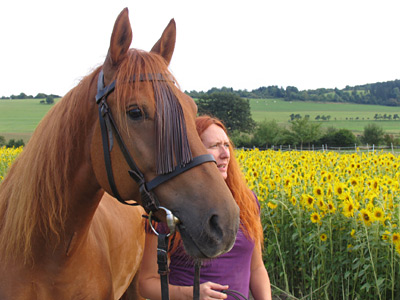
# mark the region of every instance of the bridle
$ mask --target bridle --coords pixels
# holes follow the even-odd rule
[[[98,76],[96,102],[99,106],[99,119],[101,131],[105,165],[109,184],[114,197],[121,203],[129,205],[139,205],[136,203],[131,203],[123,199],[118,192],[115,182],[113,173],[110,153],[113,147],[115,137],[127,163],[130,167],[129,174],[138,185],[141,197],[141,204],[148,213],[157,211],[161,205],[152,190],[161,184],[197,166],[207,162],[216,162],[214,158],[211,154],[206,154],[195,157],[189,162],[182,166],[178,166],[171,172],[159,175],[147,183],[144,175],[140,170],[130,154],[120,134],[113,117],[110,109],[107,103],[107,98],[115,89],[116,82],[115,80],[108,85],[104,87],[104,74],[102,69]],[[132,83],[137,80],[142,81],[148,80],[159,81],[167,81],[162,74],[147,74],[147,76],[138,76],[131,79]]]

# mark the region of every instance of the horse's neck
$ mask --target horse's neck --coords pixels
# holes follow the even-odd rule
[[[57,141],[66,143],[70,142],[76,145],[65,152],[66,161],[54,162],[56,164],[60,164],[57,169],[63,172],[63,168],[67,170],[64,185],[65,193],[55,202],[51,205],[60,205],[59,209],[65,216],[59,229],[59,235],[54,235],[54,239],[43,236],[42,230],[37,229],[32,241],[35,245],[32,250],[35,257],[44,257],[42,251],[45,253],[49,252],[47,257],[62,258],[70,249],[72,240],[77,247],[84,240],[89,229],[92,218],[104,192],[100,187],[96,179],[91,165],[90,152],[91,139],[96,123],[97,114],[96,107],[89,107],[91,106],[81,102],[80,110],[75,111],[76,119],[85,121],[70,126],[81,126],[67,139],[52,139]],[[74,104],[66,101],[56,109],[63,110],[65,106]],[[48,178],[48,183],[51,186],[59,185],[59,180],[53,182]],[[49,222],[47,229],[55,225]],[[36,149],[27,149],[28,152]],[[46,159],[45,156],[40,159]],[[46,224],[42,224],[45,228]]]

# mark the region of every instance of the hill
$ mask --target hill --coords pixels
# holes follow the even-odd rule
[[[299,91],[296,87],[290,86],[285,88],[276,86],[261,87],[252,91],[242,90],[234,90],[231,88],[224,87],[219,89],[217,88],[213,88],[206,92],[191,91],[186,93],[195,98],[198,98],[205,94],[210,94],[214,92],[228,92],[237,94],[241,97],[255,99],[277,98],[287,101],[304,101],[325,102],[348,103],[379,105],[390,106],[400,106],[400,80],[395,80],[386,82],[367,84],[353,87],[347,86],[343,90],[336,89],[329,89],[321,88],[314,90],[305,90]]]

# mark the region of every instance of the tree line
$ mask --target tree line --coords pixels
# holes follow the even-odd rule
[[[385,82],[361,85],[352,87],[348,86],[341,90],[337,88],[331,89],[321,88],[313,90],[299,90],[293,86],[287,86],[286,88],[275,86],[262,87],[250,91],[244,90],[236,90],[227,87],[217,88],[213,88],[205,92],[202,91],[198,92],[194,90],[186,93],[194,98],[199,98],[205,95],[209,95],[216,92],[231,93],[243,98],[257,98],[261,99],[270,98],[281,98],[287,101],[307,101],[330,102],[343,102],[361,104],[366,104],[392,106],[400,106],[400,80],[394,80]]]
[[[4,96],[1,97],[0,100],[13,99],[45,99],[49,97],[54,98],[52,99],[58,98],[62,98],[58,95],[52,94],[39,93],[35,96],[31,95],[27,95],[23,92],[18,95]]]
[[[274,145],[293,145],[301,148],[313,145],[328,145],[334,147],[348,147],[356,144],[383,145],[400,145],[399,138],[385,133],[381,127],[377,124],[368,124],[364,129],[362,136],[355,136],[349,129],[337,129],[332,127],[327,129],[321,128],[322,123],[311,121],[308,115],[303,117],[299,114],[290,114],[289,126],[279,125],[275,120],[265,121],[257,123],[252,119],[249,99],[243,98],[231,91],[220,92],[220,90],[209,94],[205,93],[199,96],[196,100],[199,114],[208,114],[216,117],[222,120],[227,128],[232,139],[236,147],[251,147],[268,148]],[[325,120],[329,120],[330,116],[323,116],[318,119]]]

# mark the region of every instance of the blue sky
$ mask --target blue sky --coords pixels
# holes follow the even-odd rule
[[[289,85],[303,89],[330,88],[400,79],[399,1],[319,0],[257,0],[253,1],[217,0],[192,1],[174,0],[131,1],[115,0],[110,1],[74,0],[22,0],[18,1],[3,1],[0,5],[0,67],[0,96],[23,93],[35,95],[40,92],[64,95],[95,67],[103,63],[107,51],[114,22],[120,11],[125,7],[129,7],[133,36],[132,47],[148,51],[158,39],[171,18],[175,18],[177,25],[177,42],[170,68],[183,90],[207,90],[211,88],[224,86],[250,90],[263,86],[276,85],[285,87]]]

